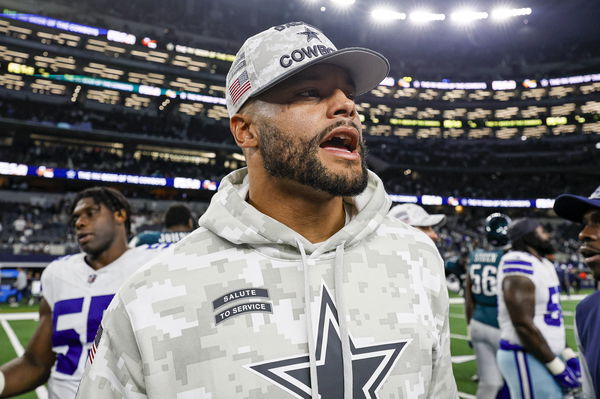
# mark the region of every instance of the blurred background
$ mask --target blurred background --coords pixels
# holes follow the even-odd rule
[[[338,47],[365,46],[383,53],[392,62],[390,76],[357,101],[368,149],[368,166],[380,176],[394,201],[420,203],[428,212],[448,215],[446,224],[438,228],[438,247],[449,266],[452,288],[458,291],[467,253],[483,245],[483,219],[495,211],[512,217],[535,216],[551,231],[558,251],[554,258],[557,270],[568,276],[572,289],[591,288],[594,283],[576,251],[579,226],[558,219],[551,209],[555,197],[566,192],[588,196],[600,183],[600,23],[600,3],[586,0],[401,1],[387,0],[128,0],[1,0],[0,5],[0,265],[3,277],[0,302],[17,301],[11,292],[17,267],[26,268],[31,285],[39,292],[39,273],[52,259],[78,251],[67,214],[75,193],[93,185],[109,185],[122,191],[133,203],[133,233],[160,228],[164,211],[174,203],[186,204],[197,217],[201,216],[224,175],[244,165],[244,159],[230,135],[225,100],[225,76],[239,47],[247,37],[272,26],[300,20],[322,29]],[[474,373],[472,366],[456,373],[463,398],[475,391],[469,377]],[[465,338],[455,331],[458,346]]]
[[[67,224],[67,210],[74,193],[92,185],[110,185],[122,190],[134,206],[134,232],[160,224],[162,213],[172,202],[184,202],[200,217],[223,175],[245,164],[230,135],[224,97],[225,74],[244,38],[271,26],[299,19],[323,29],[339,47],[367,46],[383,53],[392,64],[389,78],[357,100],[369,149],[368,166],[381,176],[394,200],[422,203],[430,212],[447,213],[449,222],[441,229],[439,247],[445,257],[457,256],[481,242],[482,218],[496,210],[512,216],[536,215],[555,233],[560,259],[581,267],[573,250],[578,227],[562,222],[550,210],[554,198],[565,191],[588,196],[600,182],[600,42],[600,8],[596,2],[520,0],[512,2],[329,0],[226,0],[126,1],[99,0],[73,1],[2,0],[0,10],[0,266],[42,267],[55,257],[78,251]]]

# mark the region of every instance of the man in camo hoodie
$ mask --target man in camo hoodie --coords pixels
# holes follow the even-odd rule
[[[366,169],[365,152],[354,96],[371,90],[386,77],[390,65],[382,55],[364,48],[337,49],[321,31],[300,21],[271,28],[248,39],[237,54],[227,78],[226,96],[232,134],[246,157],[247,166],[226,176],[199,223],[200,227],[166,253],[145,266],[124,284],[105,314],[77,397],[81,399],[106,398],[405,398],[458,398],[450,358],[448,303],[442,260],[427,235],[387,215],[391,203],[378,176]]]

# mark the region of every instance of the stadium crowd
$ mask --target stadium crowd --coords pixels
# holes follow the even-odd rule
[[[186,118],[178,112],[165,112],[156,114],[133,111],[127,112],[121,107],[109,107],[104,111],[86,108],[80,103],[49,104],[28,100],[11,99],[10,101],[0,99],[0,116],[7,118],[65,128],[89,131],[93,129],[124,133],[131,133],[148,137],[166,138],[217,143],[234,144],[227,127],[211,119],[198,115],[193,118]]]
[[[77,252],[78,248],[73,232],[69,225],[69,212],[73,193],[62,196],[57,200],[33,205],[29,203],[0,202],[0,206],[7,211],[1,214],[0,227],[0,253],[23,254],[40,254],[61,255]],[[445,259],[469,252],[483,243],[484,234],[482,221],[491,211],[486,208],[464,208],[459,212],[449,207],[432,207],[438,213],[446,213],[448,222],[438,228],[440,239],[437,246]],[[544,225],[553,235],[555,245],[568,258],[575,254],[578,226],[548,217],[545,212],[537,211],[545,222]],[[147,200],[140,200],[133,213],[132,220],[132,236],[144,230],[160,230],[162,211],[153,210]],[[524,210],[511,210],[509,214],[517,217],[532,213]],[[208,204],[198,204],[201,209]]]
[[[20,147],[14,146],[10,149],[0,147],[0,160],[6,162],[14,162],[32,165],[42,165],[53,168],[65,168],[82,170],[111,172],[159,177],[187,177],[201,179],[218,180],[231,170],[213,161],[204,164],[175,162],[148,155],[135,156],[130,152],[97,146],[83,146],[59,144],[53,144],[48,145],[26,146]]]
[[[573,145],[565,149],[565,142],[561,140],[546,139],[500,141],[496,139],[479,139],[475,140],[457,139],[399,139],[395,137],[378,137],[371,141],[370,153],[377,156],[392,165],[414,164],[426,167],[473,169],[493,168],[497,169],[549,167],[569,167],[587,165],[597,165],[599,151],[591,146]]]
[[[437,158],[430,158],[431,165],[420,161],[420,156],[418,152],[411,157],[403,160],[406,169],[390,164],[382,166],[373,160],[372,165],[383,179],[389,192],[397,194],[428,195],[436,195],[477,198],[510,198],[514,199],[553,198],[564,191],[581,192],[591,191],[595,183],[589,176],[556,172],[534,173],[529,174],[519,171],[510,173],[477,171],[477,164],[474,160],[466,169],[470,172],[448,170],[443,153],[439,153]],[[175,162],[130,149],[119,149],[91,145],[71,144],[56,142],[17,142],[9,147],[0,147],[0,161],[50,167],[100,171],[162,177],[187,177],[201,179],[219,180],[230,171],[232,167],[226,167],[221,155],[205,163],[186,161]],[[531,167],[536,158],[521,158],[523,163],[513,160],[512,167]],[[377,148],[369,147],[371,157],[377,157],[378,153]],[[403,141],[397,145],[399,151],[405,151]],[[462,158],[469,158],[470,152],[461,153]],[[437,168],[428,171],[426,166],[434,166],[437,161]],[[543,157],[538,166],[546,165]],[[430,141],[423,141],[422,147],[428,145]],[[241,162],[228,166],[241,166]],[[597,162],[590,158],[589,162]],[[528,183],[522,184],[525,179]]]
[[[0,214],[0,258],[3,254],[18,255],[45,254],[55,256],[75,253],[79,251],[74,232],[70,225],[70,209],[74,194],[68,193],[56,200],[41,202],[36,204],[0,201],[0,205],[5,211]],[[152,209],[152,205],[147,201],[131,202],[136,205],[131,220],[131,237],[145,230],[161,230],[163,222],[163,211]],[[207,204],[196,204],[196,209],[204,209]]]
[[[564,191],[585,192],[592,190],[594,183],[588,176],[553,172],[530,174],[477,171],[473,165],[470,173],[434,170],[426,171],[418,169],[425,165],[418,162],[418,155],[410,162],[406,159],[407,168],[416,166],[417,170],[394,167],[378,170],[390,193],[420,195],[436,195],[477,198],[511,198],[515,199],[542,198],[552,198]],[[7,147],[0,147],[0,161],[50,167],[112,172],[159,177],[186,177],[202,179],[219,180],[232,169],[214,159],[202,164],[190,161],[175,162],[147,154],[130,150],[88,145],[82,145],[51,142],[36,143],[27,142]],[[529,184],[521,184],[526,178]],[[371,154],[377,154],[376,150],[371,150]],[[513,166],[519,165],[513,162]]]

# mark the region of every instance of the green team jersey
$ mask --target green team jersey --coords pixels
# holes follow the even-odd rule
[[[473,315],[473,319],[499,329],[498,319],[497,288],[497,273],[501,257],[505,254],[503,250],[475,250],[470,254],[468,267],[468,271],[471,281],[471,291],[475,306]]]
[[[191,232],[180,232],[158,231],[152,231],[146,230],[137,235],[134,240],[135,246],[140,246],[146,244],[151,245],[159,243],[161,244],[166,243],[174,243],[179,241],[188,235]]]
[[[459,277],[465,273],[464,266],[465,265],[461,265],[460,258],[457,256],[453,256],[447,260],[445,264],[445,268],[446,274],[454,274]]]

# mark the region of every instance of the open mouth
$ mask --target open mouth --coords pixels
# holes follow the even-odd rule
[[[593,262],[593,263],[597,262],[600,263],[600,250],[594,248],[586,247],[588,246],[584,246],[579,249],[580,254],[584,257],[584,262],[588,264]]]
[[[326,136],[320,144],[320,148],[336,151],[341,151],[349,153],[353,153],[357,151],[359,137],[358,132],[354,128],[343,126],[334,129]]]

